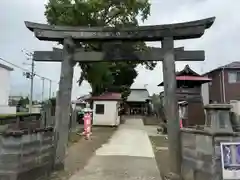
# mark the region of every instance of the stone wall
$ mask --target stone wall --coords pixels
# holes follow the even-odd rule
[[[53,165],[55,157],[55,151],[54,144],[55,146],[53,129],[55,122],[55,116],[48,111],[39,113],[15,115],[0,118],[0,180],[37,180],[41,178],[46,177],[50,174],[53,169]],[[72,114],[72,119],[69,125],[69,132],[75,131],[77,128],[76,118],[76,114]]]
[[[25,130],[19,131],[12,131],[1,133],[0,138],[0,180],[34,180],[43,177],[47,176],[51,171],[53,166],[54,156],[53,128],[41,128],[30,131]]]
[[[1,115],[6,114],[12,114],[16,113],[16,107],[12,106],[4,105],[0,105],[0,113]]]
[[[33,129],[40,128],[41,120],[41,114],[39,113],[36,113],[32,114],[24,114],[16,115],[4,116],[0,117],[0,132],[3,132],[7,130],[16,130]]]
[[[191,129],[183,128],[185,129],[181,129],[182,155],[182,175],[185,180],[222,180],[221,158],[220,153],[220,142],[233,142],[240,141],[240,134],[236,133],[214,133],[201,130]]]

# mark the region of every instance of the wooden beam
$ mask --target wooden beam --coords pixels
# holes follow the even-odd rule
[[[51,25],[35,23],[26,21],[25,24],[28,29],[34,32],[36,37],[40,40],[53,41],[62,41],[67,36],[71,37],[75,40],[80,41],[112,41],[119,40],[140,41],[138,40],[145,41],[152,41],[163,40],[164,37],[173,37],[174,40],[188,39],[193,38],[197,38],[201,37],[204,33],[205,29],[210,28],[215,20],[215,16],[210,18],[200,20],[181,23],[161,25],[150,26],[130,27],[125,27],[118,29],[114,27],[79,27],[57,26],[51,26]]]
[[[205,59],[205,52],[200,50],[198,51],[181,51],[183,52],[179,51],[175,52],[175,61],[204,61]]]
[[[127,61],[125,60],[132,61],[162,61],[164,57],[164,53],[163,49],[159,48],[153,48],[151,49],[146,51],[140,52],[136,52],[129,54],[124,54],[124,52],[123,52],[119,54],[115,53],[114,52],[112,56],[106,53],[100,52],[91,51],[93,52],[84,52],[81,50],[76,50],[73,56],[73,60],[77,62],[90,63],[94,62],[107,61]],[[176,50],[175,48],[175,57],[176,61],[204,61],[205,57],[204,51],[184,51],[181,49],[177,48]],[[48,61],[59,62],[63,61],[63,55],[61,50],[56,50],[56,49],[52,51],[34,51],[34,55],[33,56],[34,61]]]

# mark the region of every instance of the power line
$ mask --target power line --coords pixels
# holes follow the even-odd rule
[[[1,60],[17,68],[22,70],[23,71],[30,73],[31,73],[31,71],[20,66],[15,64],[0,57],[0,61]],[[34,75],[42,79],[44,79],[48,80],[52,82],[54,82],[58,84],[59,84],[59,82],[51,80],[50,78],[45,77],[38,74],[34,73]]]

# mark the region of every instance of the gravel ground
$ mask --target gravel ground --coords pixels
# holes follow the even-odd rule
[[[168,146],[168,142],[165,138],[164,136],[149,136],[150,140],[152,144],[155,156],[156,162],[157,162],[158,168],[161,174],[162,179],[164,180],[164,176],[168,174],[169,172],[169,155],[167,147]]]
[[[85,165],[86,165],[88,161],[94,154],[96,150],[102,146],[102,144],[106,143],[112,135],[116,129],[117,128],[107,127],[93,127],[93,131],[91,136],[91,140],[85,140],[82,136],[78,135],[80,133],[72,133],[70,136],[70,145],[67,151],[67,153],[65,161],[65,169],[60,171],[53,172],[49,180],[66,180],[77,171],[83,169]]]

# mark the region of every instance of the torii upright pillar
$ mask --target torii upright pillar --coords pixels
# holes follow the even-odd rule
[[[163,79],[166,84],[164,84],[164,90],[165,96],[163,97],[167,97],[165,100],[164,110],[165,110],[167,121],[168,139],[169,143],[168,148],[169,146],[169,153],[171,172],[172,172],[176,175],[180,175],[181,173],[181,158],[183,158],[179,155],[181,154],[181,148],[180,150],[181,143],[179,139],[180,135],[180,131],[179,118],[177,102],[176,93],[176,78],[174,50],[174,41],[172,37],[167,37],[162,40],[162,48],[164,49],[165,53],[164,58],[162,62],[163,72]]]
[[[68,143],[67,144],[68,140],[69,128],[68,130],[70,119],[71,97],[74,66],[77,62],[73,61],[73,57],[75,49],[75,45],[71,37],[66,37],[65,39],[64,37],[63,47],[64,45],[63,52],[63,60],[61,64],[61,70],[59,86],[58,97],[56,100],[56,110],[55,119],[56,117],[55,124],[55,158],[55,168],[58,169],[62,169],[64,159],[66,150]]]

